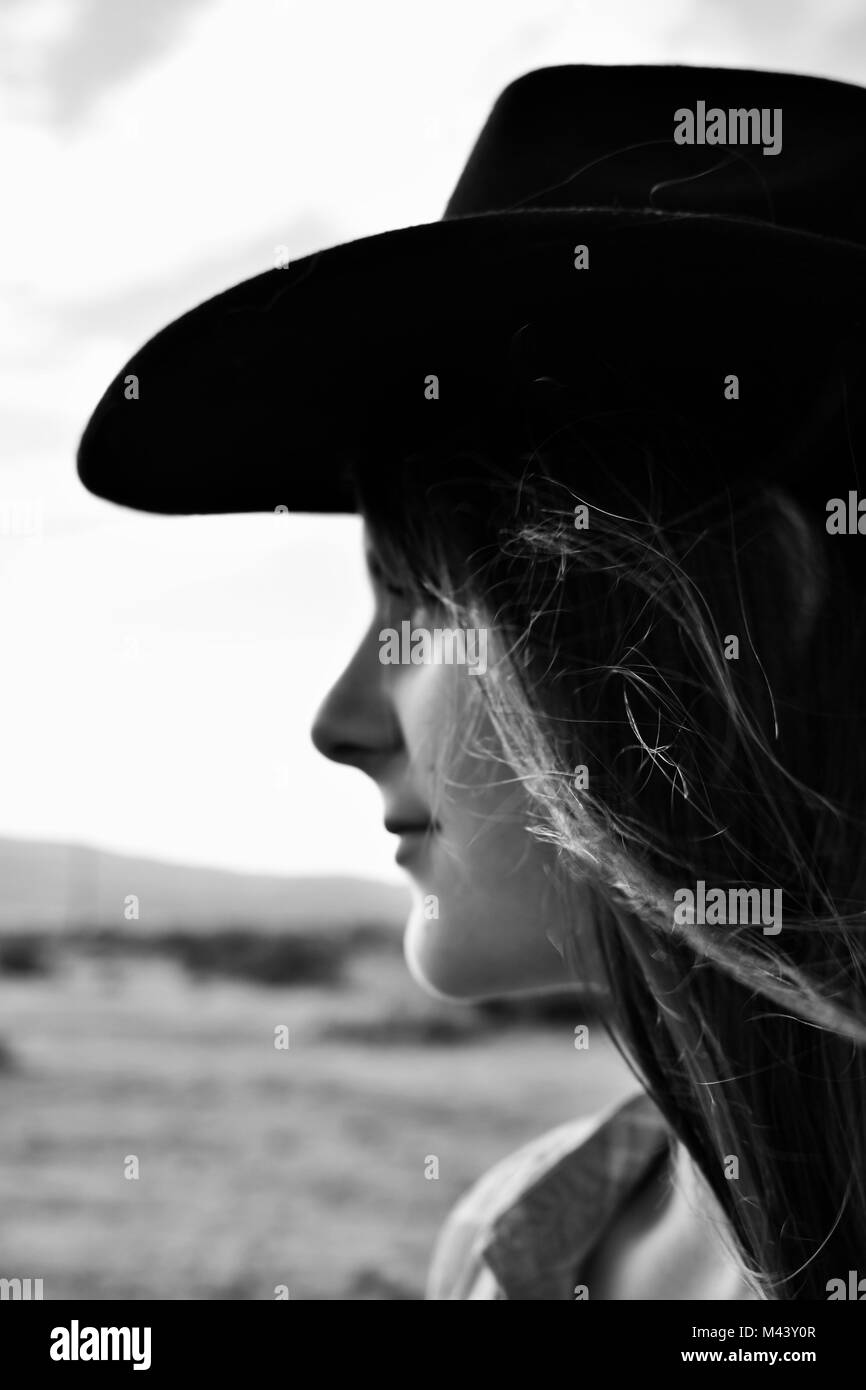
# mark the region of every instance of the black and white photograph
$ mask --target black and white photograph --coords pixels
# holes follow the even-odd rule
[[[234,1339],[310,1330],[297,1302],[571,1301],[582,1352],[611,1374],[716,1362],[834,1364],[859,1315],[825,1305],[866,1301],[866,13],[857,0],[369,0],[0,0],[3,187],[0,600],[5,638],[0,888],[0,1318],[24,1371],[77,1374],[242,1369]],[[195,1319],[212,1361],[167,1347]]]

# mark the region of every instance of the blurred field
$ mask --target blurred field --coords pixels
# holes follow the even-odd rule
[[[522,1009],[481,1011],[429,1001],[408,976],[399,951],[374,942],[342,962],[334,978],[302,983],[260,985],[183,958],[183,950],[153,949],[137,957],[103,950],[37,953],[0,976],[0,1084],[4,1117],[0,1138],[0,1275],[43,1279],[47,1299],[273,1299],[275,1286],[287,1284],[291,1299],[416,1299],[421,1297],[434,1234],[454,1200],[488,1164],[546,1127],[605,1105],[635,1085],[596,1026],[587,1052],[573,1049],[573,1025],[588,1020],[578,1003],[559,1001],[546,1021],[522,1016]],[[289,1051],[274,1049],[274,1028],[282,1023],[290,1029]],[[139,1157],[140,1180],[124,1178],[125,1157]],[[439,1157],[439,1180],[424,1179],[427,1155]]]

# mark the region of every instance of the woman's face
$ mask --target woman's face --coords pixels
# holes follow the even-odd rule
[[[412,630],[451,626],[434,608],[417,608],[387,583],[368,537],[367,560],[375,607],[372,620],[347,666],[321,705],[311,733],[316,747],[328,758],[355,766],[372,778],[382,793],[385,827],[398,836],[396,857],[413,885],[413,905],[405,936],[406,961],[416,979],[436,995],[467,999],[571,984],[557,945],[568,925],[563,883],[552,848],[539,842],[525,829],[530,816],[529,797],[501,756],[469,664],[382,664],[380,632],[409,620]],[[487,666],[494,662],[493,634],[488,634]]]

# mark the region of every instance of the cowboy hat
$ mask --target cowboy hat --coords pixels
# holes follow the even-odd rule
[[[856,485],[852,458],[861,421],[866,311],[866,90],[844,83],[801,75],[677,66],[562,66],[533,71],[511,83],[496,100],[440,221],[393,230],[317,252],[244,281],[185,313],[140,348],[113,379],[89,419],[78,450],[78,476],[91,492],[125,506],[162,513],[355,510],[351,465],[359,451],[438,443],[443,458],[469,428],[490,426],[524,464],[559,412],[582,418],[610,411],[695,423],[714,441],[715,482],[756,468],[821,508],[827,491]],[[810,447],[821,437],[824,465],[816,471]]]

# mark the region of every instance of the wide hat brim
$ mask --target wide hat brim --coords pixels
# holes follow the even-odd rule
[[[858,244],[736,217],[609,208],[553,209],[480,213],[392,231],[331,248],[246,280],[184,314],[145,344],[116,374],[85,428],[78,454],[78,474],[90,492],[125,506],[158,513],[355,510],[351,467],[359,451],[455,447],[467,430],[491,424],[523,454],[539,446],[555,410],[566,407],[572,419],[604,410],[644,410],[693,422],[730,444],[731,471],[765,460],[767,473],[797,489],[826,490],[828,480],[798,461],[821,422],[814,408],[816,385],[830,383],[849,438],[863,407],[858,382],[866,343],[866,250]],[[736,397],[724,386],[733,374],[738,382]]]

